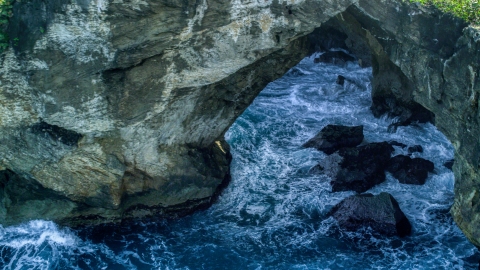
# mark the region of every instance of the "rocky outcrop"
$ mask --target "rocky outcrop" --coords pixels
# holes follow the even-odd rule
[[[228,168],[230,157],[223,135],[229,127],[268,83],[279,77],[308,54],[310,44],[306,35],[333,16],[345,10],[354,0],[328,1],[302,1],[291,3],[270,2],[168,1],[127,1],[34,0],[15,2],[8,29],[12,46],[0,55],[0,168],[4,175],[0,189],[0,223],[6,225],[36,218],[50,219],[65,224],[108,222],[133,217],[155,216],[164,213],[182,213],[209,203],[214,195],[229,177]],[[44,190],[31,196],[23,196],[21,190]]]
[[[11,47],[0,55],[0,167],[9,180],[2,180],[0,214],[3,225],[33,218],[47,218],[59,221],[91,216],[103,220],[118,220],[124,217],[155,215],[157,209],[189,209],[187,201],[208,201],[228,174],[228,148],[222,138],[225,131],[265,85],[281,75],[314,48],[306,36],[314,30],[317,37],[340,32],[346,39],[337,38],[336,44],[344,43],[362,64],[371,62],[373,69],[373,111],[378,114],[387,112],[399,118],[400,124],[428,120],[433,121],[455,145],[455,202],[451,211],[457,223],[471,241],[480,247],[480,187],[479,96],[480,30],[435,10],[398,0],[314,0],[286,2],[198,1],[128,1],[33,0],[16,2],[8,29]],[[37,188],[49,197],[21,196],[17,188],[6,188],[13,179],[28,190]],[[21,217],[18,213],[34,208],[46,209]],[[56,214],[48,215],[49,204],[63,208]],[[319,27],[326,21],[330,28],[325,32]]]
[[[363,126],[353,126],[331,125],[327,125],[316,135],[301,146],[307,148],[314,148],[327,154],[331,154],[340,149],[346,147],[354,147],[358,145],[362,142],[364,138],[363,131]]]
[[[360,0],[345,11],[326,23],[326,28],[314,31],[317,37],[324,33],[335,34],[335,45],[349,49],[360,59],[371,59],[374,78],[372,84],[372,112],[377,116],[387,113],[398,118],[399,122],[391,126],[393,131],[399,126],[415,122],[432,121],[448,137],[455,147],[455,164],[453,168],[455,175],[455,202],[451,211],[456,222],[469,239],[476,245],[480,247],[480,233],[477,229],[480,225],[480,178],[478,170],[480,162],[479,122],[478,103],[480,86],[480,29],[476,26],[470,26],[460,20],[431,8],[395,0],[375,1]]]
[[[396,1],[370,1],[362,0],[350,7],[343,13],[335,18],[343,31],[351,39],[367,43],[372,55],[372,62],[374,77],[373,84],[373,111],[379,113],[388,112],[399,117],[403,125],[410,122],[431,120],[448,137],[455,147],[455,163],[453,167],[455,178],[455,201],[451,211],[455,220],[464,233],[475,245],[480,246],[480,178],[479,174],[480,154],[480,143],[478,139],[480,134],[478,101],[480,89],[480,29],[466,24],[447,14],[442,14],[438,11],[417,5],[411,5]],[[434,113],[434,118],[428,115]]]
[[[385,169],[390,159],[391,154],[395,149],[385,141],[380,143],[372,143],[356,147],[348,148],[343,148],[333,154],[328,156],[317,165],[311,169],[311,173],[315,173],[322,172],[331,178],[332,192],[345,191],[354,191],[361,193],[366,191],[376,185],[385,181]]]
[[[401,237],[408,236],[411,232],[411,224],[400,208],[394,197],[387,193],[383,192],[375,196],[369,193],[350,196],[343,200],[332,208],[331,215],[337,220],[340,227],[352,231],[370,227],[374,232],[382,235],[391,236],[397,235]]]
[[[391,158],[388,163],[387,167],[387,171],[391,172],[394,177],[399,180],[400,183],[409,184],[421,185],[425,184],[429,172],[433,172],[434,168],[434,165],[431,161],[420,158],[413,158],[413,159],[408,156],[402,155],[398,155]]]

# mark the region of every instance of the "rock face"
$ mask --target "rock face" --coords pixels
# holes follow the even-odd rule
[[[322,160],[319,164],[312,169],[312,172],[318,171],[322,171],[332,179],[331,184],[333,192],[342,191],[348,191],[352,190],[361,193],[366,191],[372,187],[385,181],[385,168],[390,158],[391,154],[394,150],[387,142],[380,143],[372,143],[354,148],[343,148]]]
[[[383,192],[375,196],[369,193],[351,196],[343,200],[332,209],[330,213],[338,221],[339,226],[347,230],[354,231],[366,227],[370,227],[375,232],[388,236],[392,236],[397,235],[401,237],[411,234],[411,224],[399,207],[398,202],[388,193]]]
[[[306,35],[314,31],[316,38],[341,32],[334,43],[342,43],[364,63],[371,63],[373,70],[373,110],[376,114],[387,113],[398,116],[402,123],[424,120],[433,121],[455,145],[455,200],[452,213],[458,225],[473,243],[480,247],[480,143],[479,108],[480,78],[480,30],[433,9],[397,0],[327,0],[246,2],[238,1],[128,1],[33,0],[16,2],[8,29],[12,44],[0,57],[0,168],[9,179],[27,190],[46,189],[45,196],[21,196],[17,189],[0,187],[0,219],[3,224],[10,224],[33,218],[46,218],[62,222],[89,216],[104,220],[153,215],[162,209],[189,209],[188,201],[208,201],[228,174],[228,148],[222,138],[226,130],[266,84],[282,75],[313,48]],[[49,214],[48,205],[55,205],[63,210]],[[32,213],[24,217],[17,214],[23,211]],[[42,211],[31,211],[37,204]]]
[[[380,106],[386,108],[407,121],[417,121],[415,115],[423,115],[420,120],[427,118],[428,113],[423,108],[433,113],[435,125],[448,137],[455,147],[455,163],[453,167],[455,178],[455,201],[451,211],[456,222],[465,234],[475,245],[480,246],[480,177],[479,173],[480,157],[480,128],[478,100],[480,96],[480,29],[472,26],[468,26],[463,22],[435,10],[416,5],[408,5],[399,1],[374,1],[360,0],[357,4],[350,7],[336,18],[343,31],[351,39],[357,38],[368,45],[372,52],[373,82],[373,106]]]
[[[472,243],[480,247],[480,177],[479,173],[480,155],[480,143],[479,108],[478,103],[480,88],[480,29],[433,9],[418,5],[393,0],[381,1],[361,0],[328,22],[325,29],[316,29],[316,36],[321,36],[322,31],[329,33],[341,32],[345,38],[343,42],[348,50],[352,51],[359,59],[371,58],[373,74],[372,110],[377,116],[386,113],[399,117],[400,122],[392,127],[392,132],[398,126],[414,122],[432,121],[448,137],[455,147],[455,162],[453,169],[455,176],[455,200],[451,212],[458,225]],[[343,43],[337,36],[336,44]]]
[[[387,166],[387,171],[391,172],[394,177],[398,179],[400,183],[408,184],[423,185],[428,177],[428,172],[433,172],[434,168],[434,164],[430,161],[420,158],[413,158],[413,159],[408,156],[402,155],[397,155],[390,159]]]
[[[302,147],[311,148],[316,148],[317,150],[325,152],[327,154],[331,154],[340,149],[344,147],[354,147],[358,145],[362,142],[364,138],[363,131],[363,126],[351,126],[331,125],[327,125],[316,135],[304,144]]]
[[[228,180],[230,155],[222,135],[268,83],[279,77],[308,54],[310,44],[306,35],[333,16],[345,10],[355,0],[303,1],[287,4],[274,1],[253,3],[212,1],[127,1],[34,0],[15,2],[8,29],[12,44],[0,57],[0,169],[4,175],[0,189],[0,223],[7,225],[35,218],[50,219],[65,224],[108,222],[128,218],[154,216],[164,213],[182,213],[209,203],[222,184]],[[21,196],[22,190],[46,190],[31,196]]]

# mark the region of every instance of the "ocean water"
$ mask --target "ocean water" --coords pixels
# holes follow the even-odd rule
[[[448,211],[453,202],[454,174],[441,164],[453,157],[453,146],[432,124],[416,124],[406,127],[399,127],[396,133],[389,133],[386,128],[396,119],[374,118],[370,111],[371,70],[351,63],[344,67],[325,64],[313,64],[313,56],[304,59],[281,78],[269,84],[225,135],[232,148],[232,182],[212,207],[181,219],[137,222],[133,224],[97,226],[80,229],[61,228],[53,222],[38,220],[11,227],[0,227],[0,268],[5,269],[478,269],[479,252],[464,236],[456,226]],[[373,235],[368,228],[357,232],[344,232],[328,214],[331,207],[354,192],[332,193],[328,178],[321,175],[310,175],[307,171],[326,155],[313,149],[304,149],[299,147],[327,124],[364,125],[365,141],[374,142],[393,140],[409,145],[421,145],[425,151],[413,155],[434,161],[435,169],[423,186],[401,184],[387,173],[387,181],[369,190],[373,195],[385,191],[393,195],[412,224],[413,235],[403,238]],[[344,86],[335,85],[335,81],[339,73],[348,79]],[[395,154],[406,154],[406,149],[397,148]]]

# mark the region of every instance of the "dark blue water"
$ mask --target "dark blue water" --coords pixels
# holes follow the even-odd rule
[[[282,78],[270,84],[229,130],[226,137],[232,148],[232,182],[219,199],[210,209],[176,221],[152,221],[126,225],[104,226],[74,230],[59,227],[53,223],[39,220],[12,227],[0,227],[0,267],[6,269],[477,269],[480,256],[475,247],[469,243],[454,223],[448,212],[453,200],[453,173],[441,165],[453,157],[453,147],[435,127],[427,123],[399,128],[396,133],[389,133],[386,128],[395,119],[375,119],[369,110],[371,69],[363,69],[353,63],[343,68],[324,64],[313,64],[313,57],[305,59]],[[307,171],[325,155],[313,149],[301,149],[301,145],[327,124],[364,125],[366,142],[393,140],[410,145],[421,144],[425,152],[413,154],[433,161],[436,168],[424,186],[403,185],[389,175],[386,182],[370,190],[374,195],[386,190],[395,197],[413,225],[413,235],[405,238],[373,236],[368,229],[358,232],[342,231],[326,213],[338,202],[354,192],[332,193],[326,177],[309,175]],[[335,85],[338,73],[348,78],[345,86]],[[396,154],[405,153],[401,148],[396,148]]]

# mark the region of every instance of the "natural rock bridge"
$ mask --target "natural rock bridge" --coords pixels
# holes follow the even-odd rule
[[[373,66],[373,111],[378,114],[388,112],[406,121],[420,115],[435,116],[435,123],[455,145],[455,200],[452,213],[458,225],[475,245],[480,246],[480,155],[479,100],[480,30],[438,11],[397,0],[367,0],[219,1],[215,0],[183,1],[34,0],[15,3],[8,30],[13,45],[0,55],[0,166],[3,170],[0,182],[0,223],[7,225],[35,218],[51,219],[64,224],[97,223],[136,217],[183,214],[210,203],[212,197],[228,179],[230,158],[223,134],[266,85],[282,75],[312,50],[312,44],[320,45],[332,35],[343,36],[347,45],[363,62]]]

